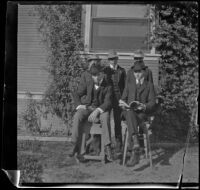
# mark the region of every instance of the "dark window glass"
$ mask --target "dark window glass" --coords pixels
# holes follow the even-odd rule
[[[115,18],[113,17],[119,18],[117,17],[126,18],[144,18],[148,16],[148,6],[146,5],[136,4],[132,5],[134,4],[130,5],[93,5],[92,8],[92,15],[93,19],[95,17],[100,18],[105,17],[109,18],[111,17]]]
[[[92,5],[92,16],[91,37],[90,46],[92,50],[100,50],[104,51],[106,50],[113,49],[121,51],[133,51],[139,49],[141,49],[145,51],[149,51],[149,38],[150,28],[148,14],[148,5],[140,5],[136,4],[134,5]]]
[[[93,19],[92,28],[91,48],[95,50],[101,50],[114,49],[123,51],[132,51],[138,49],[148,50],[148,43],[147,45],[148,39],[149,29],[148,24],[148,20],[144,19],[121,20],[110,20],[102,21]]]

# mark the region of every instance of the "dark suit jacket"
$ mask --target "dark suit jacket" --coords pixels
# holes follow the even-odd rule
[[[146,112],[151,112],[151,109],[152,111],[154,107],[156,102],[155,103],[156,96],[155,98],[155,93],[153,83],[150,82],[145,79],[141,87],[139,92],[140,96],[141,103],[144,103],[146,106]],[[130,69],[127,74],[127,76],[125,88],[123,92],[122,98],[121,99],[128,103],[128,104],[133,101],[136,100],[136,80],[134,74],[133,69]]]
[[[120,99],[121,98],[123,91],[125,87],[126,76],[126,72],[124,68],[123,68],[118,65],[116,72],[117,72],[117,77],[118,75],[117,80],[118,86],[120,91],[120,95],[119,95],[120,97],[117,97]],[[115,71],[109,67],[106,67],[104,70],[105,74],[107,75],[108,79],[112,85],[113,87],[113,83],[112,76],[113,75]]]
[[[94,87],[94,83],[92,77],[92,75],[87,71],[85,71],[82,75],[80,81],[77,91],[72,92],[74,101],[76,107],[79,105],[91,105],[92,101],[92,92]],[[111,84],[109,84],[105,76],[104,78],[99,88],[100,88],[99,91],[98,100],[100,104],[98,107],[105,111],[107,111],[111,109],[112,92],[112,88]]]

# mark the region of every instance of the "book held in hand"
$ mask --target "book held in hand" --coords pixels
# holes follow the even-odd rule
[[[133,101],[128,104],[122,100],[119,101],[119,106],[120,106],[124,107],[128,109],[132,109],[136,110],[140,107],[143,107],[144,105],[145,104],[138,102],[140,101]]]

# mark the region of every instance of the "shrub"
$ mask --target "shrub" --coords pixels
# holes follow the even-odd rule
[[[79,4],[73,4],[68,1],[68,4],[62,5],[37,5],[34,10],[34,14],[39,17],[38,29],[42,36],[41,41],[45,44],[48,54],[48,66],[47,68],[50,74],[51,80],[50,84],[45,92],[44,103],[47,108],[51,113],[55,114],[61,118],[65,121],[69,128],[71,127],[71,122],[74,112],[74,107],[72,98],[71,93],[72,89],[76,88],[77,84],[79,80],[80,74],[86,67],[85,60],[81,58],[80,53],[83,49],[83,39],[81,35],[81,18],[82,6]]]
[[[20,154],[19,152],[18,159],[18,169],[19,169],[21,173],[20,174],[20,183],[38,183],[42,182],[41,173],[42,175],[42,165],[40,164],[39,163],[38,159],[33,156],[34,155],[30,155]]]
[[[32,97],[31,93],[27,93],[28,101],[26,110],[22,113],[22,118],[26,129],[32,133],[33,134],[41,133],[40,132],[40,127],[39,120],[37,112],[38,102],[35,101],[37,100],[32,99]]]
[[[160,3],[155,5],[159,18],[159,23],[155,30],[154,43],[161,56],[160,64],[161,76],[161,88],[160,95],[164,100],[161,111],[158,113],[158,117],[163,119],[157,120],[157,130],[161,132],[159,135],[164,135],[163,131],[167,132],[168,130],[169,135],[175,135],[175,137],[185,137],[190,126],[195,130],[198,131],[195,122],[195,117],[193,113],[197,109],[198,101],[197,103],[199,85],[198,82],[198,66],[199,68],[198,59],[198,2],[175,2],[171,3],[167,3]]]
[[[39,151],[41,148],[41,142],[35,141],[18,141],[17,147],[18,151],[18,160],[17,165],[18,163],[18,168],[20,171],[20,184],[23,183],[38,183],[42,182],[42,176],[43,168],[40,162],[42,160],[40,156],[39,158],[38,155],[27,153],[25,152],[28,151],[28,152],[31,150],[33,154],[35,151]]]

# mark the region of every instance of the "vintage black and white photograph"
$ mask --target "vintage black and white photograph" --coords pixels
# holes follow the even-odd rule
[[[83,184],[96,186],[107,185],[129,185],[134,187],[139,185],[174,184],[177,188],[182,184],[195,184],[198,188],[199,178],[199,127],[197,122],[199,89],[198,24],[198,1],[155,2],[155,3],[134,1],[126,2],[96,2],[92,3],[84,2],[63,1],[59,3],[51,1],[51,3],[42,3],[18,2],[17,7],[17,168],[20,172],[19,183],[23,188],[23,184],[63,183],[73,185]]]

